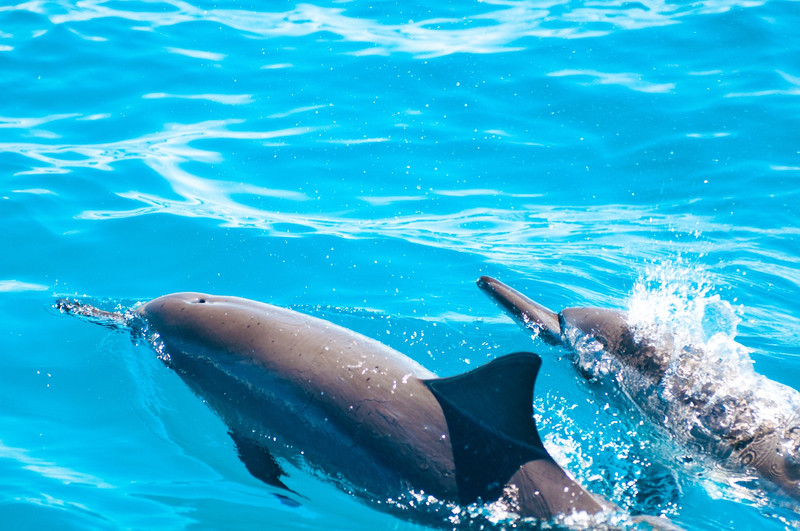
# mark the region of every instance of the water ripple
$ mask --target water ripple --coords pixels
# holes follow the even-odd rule
[[[220,62],[224,60],[226,56],[225,54],[211,52],[199,50],[193,50],[170,47],[166,49],[168,52],[193,58],[209,60],[216,62]]]
[[[40,284],[25,282],[14,280],[0,280],[0,293],[32,291],[47,291],[48,286]]]
[[[789,88],[771,89],[749,92],[734,92],[726,94],[724,97],[729,98],[736,98],[757,97],[779,95],[797,96],[800,95],[800,77],[791,75],[783,71],[777,70],[776,73],[785,81],[789,84]]]
[[[525,50],[519,41],[525,38],[582,38],[606,35],[615,30],[631,30],[675,24],[687,16],[714,14],[734,9],[761,6],[765,1],[729,0],[713,0],[687,5],[681,2],[665,2],[658,0],[646,0],[639,2],[615,1],[588,5],[567,0],[539,1],[495,0],[477,3],[474,15],[457,18],[436,16],[419,21],[409,20],[401,24],[384,24],[376,20],[348,15],[345,8],[300,4],[285,12],[264,12],[230,9],[203,9],[185,1],[173,0],[151,4],[135,3],[140,9],[121,9],[120,4],[99,0],[86,0],[77,4],[66,2],[57,5],[41,0],[0,8],[0,12],[13,10],[28,11],[48,16],[53,24],[69,24],[113,17],[133,21],[138,25],[131,29],[150,29],[204,20],[215,22],[248,34],[264,38],[301,37],[324,32],[334,34],[351,43],[369,44],[368,48],[347,52],[354,55],[368,55],[404,52],[422,58],[442,56],[457,53],[492,53]],[[176,53],[218,61],[225,57],[212,52],[172,49]]]
[[[162,131],[124,140],[93,144],[0,143],[0,152],[19,154],[40,163],[35,167],[18,171],[16,175],[67,173],[76,169],[109,171],[123,161],[138,161],[159,175],[175,195],[167,196],[152,189],[116,189],[113,183],[105,185],[118,197],[136,203],[130,208],[86,208],[76,217],[89,220],[132,218],[157,213],[214,220],[227,227],[256,228],[273,235],[321,234],[345,238],[391,238],[432,247],[476,254],[490,261],[519,269],[531,267],[531,261],[554,261],[562,257],[592,255],[592,260],[562,266],[581,278],[620,267],[612,263],[624,256],[626,261],[649,259],[661,253],[666,242],[674,252],[680,252],[683,245],[675,235],[685,235],[688,247],[696,249],[703,233],[710,235],[700,249],[721,249],[731,237],[742,253],[752,247],[749,242],[758,237],[788,238],[800,234],[800,229],[789,227],[770,229],[723,224],[712,217],[693,214],[687,204],[663,205],[661,212],[655,212],[647,205],[553,206],[547,198],[534,194],[505,192],[495,189],[422,190],[411,194],[356,194],[354,198],[369,204],[369,208],[344,213],[319,212],[318,202],[299,190],[232,182],[202,176],[202,167],[223,161],[223,153],[194,145],[199,141],[216,140],[266,141],[310,134],[315,128],[297,127],[267,131],[234,130],[231,126],[243,124],[241,120],[218,120],[187,124],[170,124]],[[3,123],[17,127],[65,118],[61,115],[42,118],[6,118]],[[540,241],[560,244],[558,255],[537,253]],[[395,210],[397,203],[419,202],[422,206],[409,211]],[[762,253],[754,248],[749,259],[758,260]],[[728,238],[715,243],[714,234],[726,234]],[[201,169],[200,176],[188,170],[190,164]],[[508,198],[511,204],[499,208],[501,199]],[[475,196],[475,204],[465,205],[464,200]],[[295,109],[299,112],[318,108],[313,106]],[[292,207],[277,202],[273,200],[291,201]],[[436,213],[430,213],[430,205],[436,205]]]
[[[131,139],[113,142],[93,144],[0,143],[0,153],[16,153],[45,164],[44,166],[17,173],[17,175],[44,173],[65,173],[75,168],[93,168],[107,171],[112,169],[112,164],[126,160],[139,160],[169,178],[175,184],[183,181],[178,164],[191,161],[211,163],[218,162],[221,157],[219,153],[190,147],[191,142],[203,139],[271,140],[306,134],[319,129],[312,127],[294,127],[271,131],[237,131],[227,128],[232,125],[241,124],[243,120],[230,119],[206,121],[192,124],[168,124],[163,131]],[[38,119],[8,119],[7,123],[24,124]]]
[[[672,83],[653,83],[643,80],[641,74],[631,73],[606,73],[593,70],[562,70],[546,74],[551,77],[580,76],[585,76],[595,79],[587,84],[618,85],[628,88],[635,91],[649,93],[668,93],[673,91],[676,86]]]
[[[47,478],[56,480],[66,484],[83,484],[105,489],[109,488],[113,488],[113,486],[101,479],[91,475],[60,466],[55,463],[29,455],[29,450],[7,446],[0,440],[0,458],[9,459],[19,464],[20,467],[33,472]]]
[[[236,105],[253,103],[253,96],[248,94],[204,94],[182,95],[163,93],[149,93],[142,96],[145,99],[164,99],[169,98],[193,100],[204,100],[227,105]]]
[[[0,116],[0,129],[19,129],[28,130],[54,121],[75,118],[81,116],[77,113],[65,113],[61,114],[57,114],[40,117],[6,117]]]

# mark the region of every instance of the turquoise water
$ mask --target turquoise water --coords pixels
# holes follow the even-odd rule
[[[687,529],[776,529],[800,527],[798,509],[672,443],[639,412],[578,376],[564,350],[532,341],[474,286],[479,274],[492,274],[548,306],[656,307],[669,301],[724,309],[703,317],[705,333],[722,331],[728,341],[720,357],[746,349],[757,373],[800,389],[800,46],[800,3],[775,1],[633,2],[497,1],[420,4],[392,2],[82,1],[35,1],[0,7],[0,317],[0,528],[155,529],[413,529],[418,527],[361,503],[306,470],[292,470],[289,484],[307,498],[298,508],[284,505],[239,462],[224,425],[148,348],[125,335],[61,315],[52,308],[56,297],[70,295],[113,309],[181,290],[239,295],[322,316],[388,343],[443,376],[463,372],[505,352],[532,348],[546,358],[535,398],[539,427],[553,456],[587,487],[634,513],[663,514]],[[692,313],[677,313],[677,325],[692,329]]]

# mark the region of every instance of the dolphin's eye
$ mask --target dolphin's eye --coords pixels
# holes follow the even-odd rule
[[[206,303],[206,300],[203,298],[199,298],[198,300],[197,298],[197,303],[204,304],[202,303]]]

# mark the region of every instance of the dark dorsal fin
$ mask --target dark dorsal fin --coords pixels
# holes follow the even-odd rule
[[[543,446],[533,419],[533,389],[542,359],[534,353],[517,353],[501,357],[467,373],[449,378],[429,380],[425,382],[440,404],[447,422],[454,458],[455,470],[461,503],[471,503],[480,498],[486,501],[495,499],[501,495],[503,487],[522,465],[533,460],[553,460]]]

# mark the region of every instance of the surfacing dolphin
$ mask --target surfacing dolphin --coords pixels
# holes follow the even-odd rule
[[[326,321],[294,311],[241,298],[181,292],[157,298],[124,315],[65,300],[58,301],[57,308],[115,328],[132,328],[150,338],[161,358],[224,420],[249,471],[267,484],[283,488],[283,472],[275,457],[303,461],[365,499],[383,502],[409,492],[423,492],[443,502],[460,504],[493,503],[524,518],[551,519],[558,515],[584,512],[590,515],[616,510],[616,506],[586,491],[560,468],[543,446],[533,419],[532,393],[542,359],[531,353],[510,354],[462,375],[440,379],[413,360],[379,342]]]
[[[767,482],[764,487],[776,487],[796,500],[800,500],[800,392],[754,373],[751,367],[738,367],[733,381],[727,381],[713,367],[714,360],[706,359],[690,345],[679,345],[670,334],[640,329],[630,324],[626,312],[596,308],[568,308],[555,313],[494,278],[482,276],[477,285],[524,327],[533,331],[549,344],[568,346],[576,352],[575,364],[585,376],[613,382],[642,410],[681,441],[719,460],[730,469],[755,473]]]

